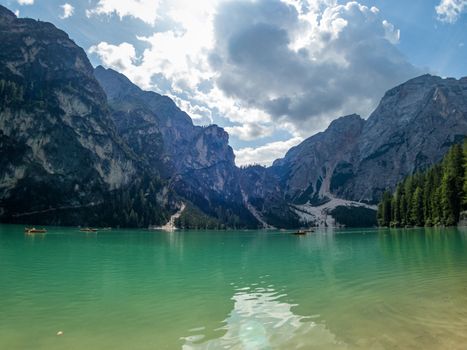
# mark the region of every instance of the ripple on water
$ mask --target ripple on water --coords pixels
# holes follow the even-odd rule
[[[236,289],[232,298],[234,305],[233,309],[223,323],[224,324],[220,329],[225,333],[220,337],[203,341],[202,334],[195,336],[191,335],[183,338],[184,342],[183,349],[219,349],[223,348],[252,350],[257,349],[278,349],[290,347],[296,348],[345,349],[346,345],[338,341],[335,336],[322,325],[314,322],[310,318],[294,314],[291,309],[296,305],[281,301],[287,295],[279,293],[272,288],[258,288],[245,287]]]
[[[0,227],[0,348],[11,349],[155,349],[220,349],[391,349],[467,349],[467,239],[450,229],[429,235],[415,230],[379,235],[369,231],[348,231],[334,235],[323,232],[298,238],[291,235],[255,233],[178,232],[170,235],[140,231],[117,231],[89,236],[72,229],[52,229],[43,237],[24,237],[23,228]],[[58,330],[64,331],[64,337],[56,337]]]

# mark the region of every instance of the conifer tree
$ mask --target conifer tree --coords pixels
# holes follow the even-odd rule
[[[444,225],[455,225],[459,220],[461,210],[467,210],[467,140],[463,146],[457,144],[451,147],[440,164],[436,165],[422,173],[417,173],[409,176],[398,185],[394,193],[385,192],[378,207],[378,221],[381,226],[400,226],[415,225],[419,226]]]
[[[423,199],[423,195],[422,191],[420,187],[417,187],[413,194],[411,210],[412,210],[411,215],[411,221],[414,225],[419,226],[423,226],[424,224],[424,216]]]
[[[393,226],[397,227],[401,225],[401,203],[402,189],[400,185],[398,185],[394,197],[393,208],[392,226]]]
[[[464,173],[463,180],[463,187],[462,206],[462,210],[467,210],[467,140],[465,140],[463,146],[463,169]]]

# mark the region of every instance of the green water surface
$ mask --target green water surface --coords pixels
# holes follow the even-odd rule
[[[321,231],[305,236],[295,236],[281,232],[249,231],[178,231],[173,233],[130,230],[118,230],[84,233],[72,228],[49,228],[47,234],[25,235],[22,226],[0,225],[0,349],[100,349],[322,349],[467,349],[467,232],[459,229],[353,230]]]

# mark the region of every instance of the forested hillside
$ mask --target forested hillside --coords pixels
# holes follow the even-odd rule
[[[424,172],[417,173],[408,177],[398,185],[394,193],[386,192],[378,206],[378,222],[380,226],[431,226],[440,225],[451,226],[457,224],[461,211],[467,209],[467,141],[462,145],[453,145],[441,162]]]

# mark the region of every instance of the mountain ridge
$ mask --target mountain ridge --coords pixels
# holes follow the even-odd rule
[[[209,216],[233,226],[237,225],[258,226],[257,220],[244,203],[239,180],[239,170],[235,165],[235,155],[228,142],[229,137],[227,132],[215,124],[204,127],[194,125],[189,115],[180,110],[170,98],[156,93],[142,90],[125,77],[116,71],[98,66],[95,70],[95,75],[107,94],[109,104],[113,111],[112,116],[119,132],[134,151],[146,154],[152,170],[162,172],[165,177],[169,178],[170,186],[183,198],[191,202]],[[158,143],[153,142],[157,137]]]
[[[0,149],[2,170],[0,174],[0,218],[4,221],[31,221],[39,219],[46,223],[71,224],[86,222],[139,226],[162,223],[185,202],[188,208],[179,220],[193,226],[194,217],[218,227],[289,227],[338,224],[339,218],[332,218],[335,207],[357,207],[372,210],[384,191],[393,187],[405,176],[428,167],[440,160],[451,144],[460,142],[467,133],[467,79],[442,78],[426,74],[403,83],[387,91],[375,111],[366,120],[355,114],[334,119],[327,129],[306,139],[268,167],[252,166],[237,168],[227,132],[217,125],[199,126],[167,96],[141,89],[120,73],[100,66],[93,68],[84,51],[63,32],[51,24],[30,19],[19,19],[10,11],[0,5],[0,90],[3,96],[0,112]],[[78,208],[106,208],[105,220],[100,215]],[[17,216],[21,214],[36,213],[31,216]]]
[[[65,33],[51,24],[30,19],[19,19],[6,9],[1,7],[0,18],[0,86],[2,98],[0,109],[0,150],[2,165],[0,176],[0,213],[4,221],[27,221],[63,224],[73,224],[103,221],[104,211],[102,207],[112,193],[132,186],[146,177],[139,158],[120,138],[110,117],[105,93],[93,75],[94,70],[83,49],[77,46]],[[168,200],[164,198],[156,206]],[[100,208],[91,211],[85,208]],[[41,217],[37,213],[48,213]]]

